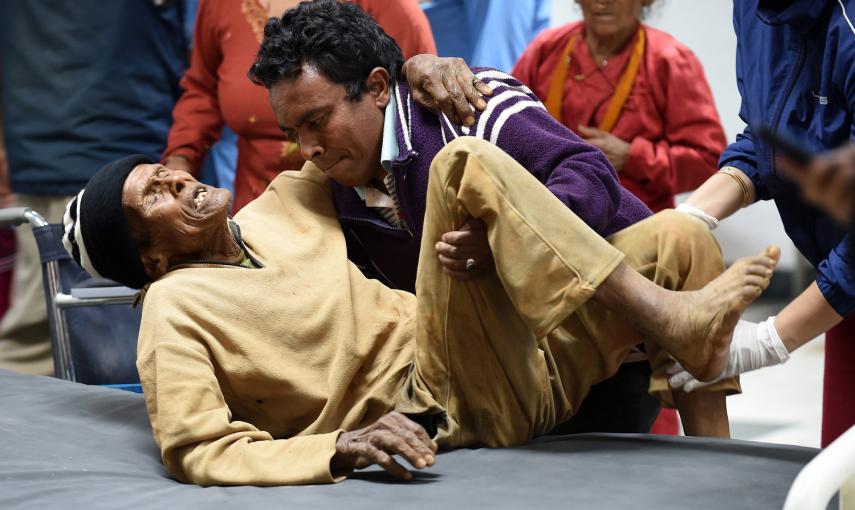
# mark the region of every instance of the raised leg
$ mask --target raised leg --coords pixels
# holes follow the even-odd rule
[[[587,226],[511,158],[491,144],[473,138],[456,140],[437,155],[432,166],[417,286],[418,322],[416,366],[399,410],[415,414],[445,409],[449,420],[437,440],[446,447],[484,442],[491,446],[511,444],[550,430],[594,380],[562,380],[557,367],[591,368],[580,352],[596,352],[601,368],[620,362],[632,346],[642,341],[642,333],[672,353],[688,368],[703,376],[733,329],[728,321],[764,289],[775,257],[759,256],[726,272],[700,291],[677,293],[662,289],[622,262],[623,254]],[[459,227],[470,215],[485,220],[495,261],[495,273],[464,283],[452,280],[442,273],[432,248],[441,234]],[[619,338],[588,334],[598,323],[588,310],[607,310],[628,334]],[[563,330],[575,348],[563,351],[560,361],[552,345]],[[597,306],[584,306],[594,296]]]

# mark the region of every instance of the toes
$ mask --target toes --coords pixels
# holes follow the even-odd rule
[[[759,285],[745,285],[742,290],[742,297],[743,303],[752,301],[759,297],[766,288]],[[768,286],[768,282],[766,285]]]
[[[770,280],[764,275],[756,275],[752,274],[747,276],[744,283],[746,287],[753,287],[758,288],[762,291],[769,287]]]
[[[773,261],[773,264],[777,264],[778,260],[779,260],[781,255],[781,251],[779,247],[775,245],[768,245],[763,253],[765,255]]]
[[[757,276],[762,277],[768,279],[773,273],[771,265],[761,264],[750,264],[746,267],[745,274],[751,276]]]

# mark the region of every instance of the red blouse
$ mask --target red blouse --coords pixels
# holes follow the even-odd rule
[[[211,146],[218,138],[224,122],[238,135],[238,157],[235,180],[235,194],[233,208],[235,212],[264,191],[271,180],[283,170],[301,169],[304,162],[297,144],[289,140],[278,127],[265,89],[250,82],[247,73],[256,56],[263,34],[263,27],[268,17],[266,9],[256,0],[202,0],[199,6],[194,33],[194,47],[191,64],[181,82],[184,91],[173,111],[174,121],[163,158],[175,154],[187,157],[192,168],[197,171]],[[400,45],[406,57],[422,53],[437,53],[428,21],[416,0],[355,0],[354,2],[373,16],[378,22]]]
[[[612,132],[616,136],[631,143],[630,154],[620,174],[621,183],[649,206],[654,212],[674,206],[674,194],[695,189],[717,170],[718,158],[727,143],[702,66],[691,51],[668,34],[644,25],[647,42],[644,57],[629,97]],[[542,32],[525,51],[511,73],[528,86],[542,99],[546,98],[553,71],[572,33],[578,30],[582,33],[572,53],[563,100],[563,122],[575,132],[579,124],[596,127],[605,114],[607,107],[638,37],[633,37],[619,54],[609,59],[607,65],[600,67],[594,62],[584,37],[584,27],[581,21]]]

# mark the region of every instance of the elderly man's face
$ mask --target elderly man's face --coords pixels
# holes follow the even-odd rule
[[[230,193],[226,190],[203,185],[187,172],[170,169],[158,164],[143,164],[134,168],[125,181],[123,189],[123,205],[133,229],[143,233],[148,242],[140,248],[143,261],[149,274],[165,272],[166,267],[149,267],[159,259],[163,265],[172,256],[191,256],[202,251],[226,221],[230,200]]]
[[[281,129],[299,142],[303,157],[313,163],[329,177],[343,186],[361,186],[366,184],[382,170],[379,161],[381,147],[384,109],[389,100],[388,72],[378,67],[374,70],[367,81],[369,89],[358,102],[348,99],[345,87],[330,80],[323,75],[313,65],[305,65],[297,78],[279,81],[270,88],[270,102]]]

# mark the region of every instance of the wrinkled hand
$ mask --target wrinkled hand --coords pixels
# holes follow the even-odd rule
[[[825,153],[814,158],[809,166],[798,166],[784,157],[778,158],[778,167],[800,187],[803,196],[806,201],[824,210],[832,217],[843,225],[850,225],[853,218],[853,207],[855,200],[855,144]]]
[[[482,274],[493,265],[493,256],[488,242],[486,225],[481,219],[469,218],[458,230],[445,233],[435,245],[438,258],[443,270],[453,278],[460,280],[468,280]],[[472,270],[466,271],[466,261],[471,258],[477,263]]]
[[[492,89],[476,78],[464,60],[460,58],[440,57],[422,53],[411,58],[404,64],[403,71],[412,92],[414,101],[420,106],[434,111],[440,110],[455,123],[471,127],[475,121],[472,105],[482,112],[486,107],[486,102],[482,96],[492,96]]]
[[[618,172],[622,171],[627,159],[629,155],[631,144],[609,133],[593,127],[580,125],[578,127],[578,133],[585,141],[598,148],[604,153],[614,167]]]
[[[412,474],[391,457],[395,454],[400,455],[412,466],[417,469],[422,469],[433,465],[436,461],[435,454],[438,446],[430,438],[422,427],[398,412],[392,412],[383,416],[376,422],[364,428],[340,434],[336,444],[336,452],[331,461],[331,468],[334,473],[364,468],[376,464],[397,478],[404,480],[412,480]]]
[[[187,158],[183,156],[179,155],[171,155],[164,161],[163,166],[173,170],[184,171],[191,174],[194,172]]]

